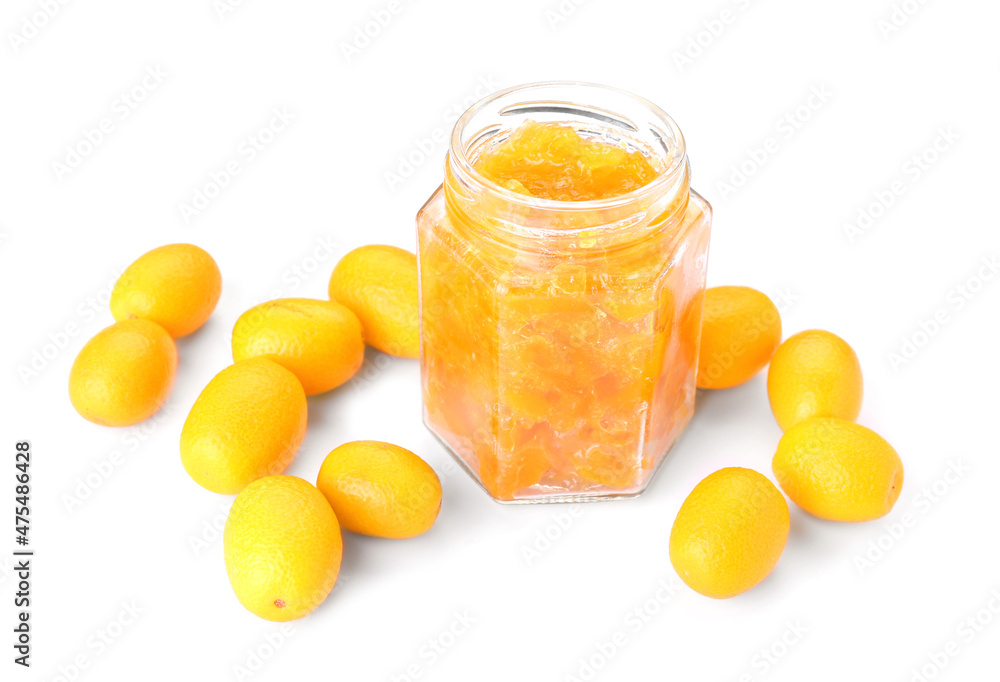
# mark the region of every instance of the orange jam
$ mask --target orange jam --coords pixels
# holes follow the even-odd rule
[[[620,146],[597,140],[588,140],[570,126],[553,123],[539,123],[527,121],[514,130],[504,142],[477,159],[474,166],[482,175],[509,190],[540,198],[561,201],[588,201],[620,196],[646,185],[660,173],[640,151],[628,151]]]
[[[465,166],[450,157],[445,182],[418,215],[422,335],[422,372],[426,423],[495,498],[502,501],[539,501],[621,496],[640,492],[692,414],[710,210],[706,202],[688,189],[686,163],[658,157],[652,150],[614,137],[621,131],[527,120],[512,130],[498,132],[472,151]],[[672,173],[669,184],[660,175]]]

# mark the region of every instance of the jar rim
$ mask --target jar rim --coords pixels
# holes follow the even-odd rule
[[[660,107],[648,100],[623,89],[584,81],[557,81],[535,82],[513,86],[488,95],[470,106],[456,122],[450,139],[449,162],[464,177],[489,192],[504,200],[525,206],[542,209],[557,209],[563,211],[596,211],[619,208],[668,191],[675,184],[678,175],[686,170],[687,160],[685,139],[677,123]],[[666,167],[650,182],[629,192],[608,198],[582,201],[549,199],[529,196],[512,191],[500,185],[478,171],[469,158],[463,135],[471,120],[488,106],[505,97],[533,90],[561,87],[601,91],[623,97],[640,106],[669,132],[671,139],[671,152]],[[587,102],[560,102],[569,106],[584,107]],[[607,112],[611,121],[612,116],[621,123],[622,117],[615,112]]]

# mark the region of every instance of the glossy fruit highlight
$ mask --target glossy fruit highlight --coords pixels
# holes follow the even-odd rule
[[[180,445],[182,464],[193,479],[208,490],[224,494],[236,494],[249,484],[262,477],[281,473],[292,460],[304,436],[307,423],[307,402],[303,388],[294,374],[271,360],[262,357],[239,362],[225,369],[212,379],[196,400],[183,427]]]
[[[128,319],[114,324],[95,335],[82,349],[75,360],[69,376],[69,395],[74,408],[85,418],[95,423],[108,426],[126,426],[138,423],[153,415],[167,399],[175,379],[177,364],[176,346],[168,333],[158,325],[145,319]]]
[[[224,531],[225,565],[231,585],[238,599],[249,611],[266,620],[284,622],[304,617],[325,600],[336,582],[342,559],[342,539],[337,518],[322,494],[308,482],[292,476],[269,476],[252,482],[237,497],[230,510]]]
[[[202,326],[214,310],[221,293],[221,274],[215,261],[205,250],[190,244],[169,244],[152,250],[142,255],[127,268],[116,283],[111,294],[110,308],[115,319],[119,321],[131,318],[147,319],[161,325],[174,339],[187,336]]]

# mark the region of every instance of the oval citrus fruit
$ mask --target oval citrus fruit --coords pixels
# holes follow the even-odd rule
[[[768,374],[768,395],[772,411],[780,427],[785,431],[799,422],[812,417],[834,417],[854,421],[860,412],[863,394],[863,379],[860,364],[854,351],[844,340],[831,332],[820,330],[810,330],[795,334],[782,343],[772,358]]]
[[[325,600],[336,582],[342,559],[342,539],[337,518],[322,494],[308,482],[293,476],[268,476],[251,483],[238,496],[231,507],[224,531],[224,551],[227,573],[235,594],[244,607],[259,617],[272,621],[289,621],[305,616]]]
[[[114,318],[119,321],[135,317],[151,320],[159,324],[174,338],[181,338],[197,330],[213,312],[221,292],[221,274],[215,261],[205,250],[190,244],[169,244],[152,250],[142,255],[127,268],[117,281],[111,294],[110,307]]]
[[[432,527],[440,509],[442,490],[438,476],[428,464],[415,454],[401,447],[377,441],[356,441],[344,444],[331,451],[323,463],[317,481],[317,487],[326,497],[344,528],[362,534],[386,538],[409,538],[422,534]]]
[[[768,363],[781,342],[782,329],[780,315],[774,303],[762,292],[744,286],[722,286],[706,289],[704,298],[697,386],[704,389],[723,389],[739,385],[749,380]]]
[[[701,594],[715,598],[729,598],[748,590],[763,580],[771,571],[781,555],[789,533],[790,519],[788,508],[783,496],[767,478],[755,471],[743,468],[724,468],[709,475],[696,486],[682,504],[673,526],[670,537],[670,559],[677,573],[688,586]]]
[[[265,302],[245,312],[237,321],[233,330],[232,347],[234,361],[239,361],[255,357],[267,357],[294,373],[301,383],[307,396],[325,392],[343,384],[360,368],[364,359],[364,344],[360,322],[350,310],[337,302],[299,298],[289,298]]]
[[[398,247],[382,245],[370,245],[358,248],[345,255],[335,267],[329,283],[329,296],[352,310],[362,323],[366,343],[383,352],[396,356],[412,358],[419,357],[419,332],[416,255]]]
[[[838,521],[857,522],[880,518],[891,511],[901,492],[904,474],[901,460],[891,445],[873,431],[850,421],[834,418],[814,418],[799,423],[787,430],[780,441],[772,462],[773,471],[783,491],[797,504],[808,512],[821,518]]]
[[[239,362],[223,370],[210,381],[193,405],[182,430],[180,448],[183,466],[193,479],[208,490],[224,494],[236,494],[253,481],[265,476],[281,473],[292,460],[304,436],[307,423],[307,401],[302,387],[295,375],[273,361],[263,358],[255,358]]]
[[[174,341],[162,327],[145,319],[129,319],[114,324],[95,335],[80,351],[70,371],[69,384],[70,399],[75,409],[85,418],[98,424],[110,426],[127,426],[143,421],[155,413],[167,399],[176,375],[177,353]]]

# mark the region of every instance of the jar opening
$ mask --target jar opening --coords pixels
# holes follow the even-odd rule
[[[488,193],[498,200],[534,209],[580,212],[591,212],[652,203],[686,184],[687,159],[684,138],[677,124],[661,109],[647,100],[615,88],[580,82],[542,82],[507,88],[477,102],[459,118],[453,130],[448,160],[448,170],[465,186],[478,193]],[[549,122],[572,126],[584,136],[606,139],[627,149],[641,151],[657,167],[658,175],[646,185],[613,197],[583,201],[566,201],[528,196],[506,189],[478,171],[474,163],[481,152],[502,142],[521,123],[530,119],[539,122]]]

